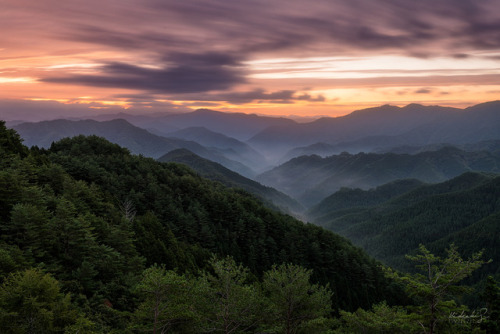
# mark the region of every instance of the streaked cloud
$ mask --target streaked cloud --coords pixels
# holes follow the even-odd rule
[[[36,80],[35,78],[25,77],[4,77],[0,76],[0,84],[11,83],[32,83],[36,82]]]
[[[307,78],[330,79],[396,77],[418,77],[434,75],[500,74],[500,65],[497,61],[483,57],[447,58],[443,57],[425,58],[417,58],[406,56],[368,56],[351,58],[337,57],[288,58],[250,61],[246,63],[250,69],[250,77],[258,79],[276,79]]]
[[[152,109],[157,101],[170,101],[175,105],[197,106],[201,104],[219,106],[228,110],[232,108],[269,108],[276,103],[275,114],[279,108],[318,107],[318,113],[325,114],[328,107],[335,111],[344,108],[385,103],[399,103],[438,95],[448,103],[470,103],[472,98],[447,87],[463,87],[464,91],[475,92],[477,101],[494,98],[493,90],[484,87],[498,85],[500,74],[500,2],[493,0],[450,0],[428,1],[389,0],[383,1],[361,0],[273,0],[190,0],[58,1],[0,0],[0,73],[0,98],[36,98],[85,102],[92,101],[98,105],[135,103]],[[379,96],[369,89],[383,89],[385,93]],[[142,102],[131,99],[132,95],[144,97]],[[406,100],[400,101],[402,90]],[[424,95],[420,90],[430,91]]]

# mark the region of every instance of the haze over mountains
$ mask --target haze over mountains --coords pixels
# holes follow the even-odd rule
[[[436,143],[462,144],[494,139],[498,139],[500,123],[500,101],[494,101],[463,109],[434,106],[424,106],[416,104],[411,104],[402,108],[388,105],[356,111],[346,116],[335,118],[323,118],[309,123],[269,127],[250,139],[249,143],[268,152],[279,150],[287,150],[297,147],[321,143],[336,145],[337,153],[343,150],[351,152],[370,152],[381,148],[394,147],[396,142],[400,145],[412,145],[421,146]]]
[[[233,171],[277,189],[298,200],[307,206],[317,203],[342,187],[351,187],[367,189],[401,178],[414,178],[427,182],[441,182],[470,170],[499,172],[500,110],[500,101],[493,101],[464,109],[413,104],[401,108],[388,105],[355,111],[348,115],[336,118],[322,118],[306,123],[299,123],[291,119],[235,113],[226,113],[202,109],[190,113],[176,114],[130,115],[124,114],[93,116],[94,120],[58,120],[13,125],[23,138],[26,145],[50,146],[52,141],[81,134],[95,134],[128,148],[131,152],[157,158],[179,148],[186,149],[203,158],[216,162]]]
[[[223,153],[216,148],[212,147],[210,148],[203,146],[196,142],[177,138],[168,138],[152,134],[146,130],[137,127],[122,119],[117,119],[99,122],[94,120],[82,120],[78,121],[66,120],[62,120],[46,121],[34,123],[25,123],[19,124],[13,127],[21,136],[24,140],[24,144],[28,146],[36,145],[40,147],[46,148],[50,147],[51,143],[66,137],[71,137],[82,134],[85,135],[98,135],[129,149],[131,153],[143,155],[154,158],[158,158],[167,152],[181,148],[185,148],[203,157],[222,164],[231,169],[243,175],[252,176],[256,173],[243,164],[225,157]],[[235,151],[232,158],[239,154]]]
[[[245,141],[261,131],[271,126],[285,126],[297,123],[293,120],[281,117],[259,116],[254,114],[234,113],[227,113],[206,109],[200,109],[189,113],[150,115],[145,116],[129,115],[122,113],[118,115],[103,115],[91,118],[97,120],[110,120],[118,118],[122,118],[139,127],[147,129],[158,134],[165,135],[178,130],[193,127],[203,127],[211,131],[241,140]]]
[[[500,155],[486,151],[468,152],[452,147],[446,147],[436,151],[428,151],[413,155],[388,153],[381,154],[369,153],[360,153],[354,154],[344,153],[323,158],[315,155],[295,158],[284,164],[258,176],[257,180],[262,183],[271,186],[292,196],[307,206],[314,204],[342,187],[369,189],[398,179],[412,178],[431,183],[444,181],[468,171],[500,172]]]

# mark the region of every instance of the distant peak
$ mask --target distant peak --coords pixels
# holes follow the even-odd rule
[[[477,110],[487,109],[494,108],[500,108],[500,100],[493,100],[495,101],[491,101],[482,103],[465,108],[466,111]]]
[[[352,115],[353,116],[363,115],[375,112],[379,113],[382,112],[393,112],[393,111],[401,109],[400,107],[388,104],[385,104],[385,105],[374,107],[362,109],[357,110],[346,116]]]
[[[198,109],[194,111],[193,112],[193,113],[204,114],[217,114],[222,112],[216,111],[211,109],[201,108],[202,109]]]
[[[405,109],[410,109],[421,108],[425,107],[424,105],[416,103],[412,103],[407,105],[406,106],[402,108]]]

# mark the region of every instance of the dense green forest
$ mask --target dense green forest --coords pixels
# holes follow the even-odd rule
[[[48,150],[24,147],[16,131],[8,129],[0,122],[0,327],[2,333],[256,333],[322,333],[365,332],[378,326],[376,321],[393,319],[401,322],[390,325],[407,333],[419,331],[418,323],[445,331],[470,330],[472,325],[447,321],[443,314],[424,312],[422,293],[409,289],[406,282],[410,277],[387,270],[344,238],[315,225],[305,224],[289,216],[268,209],[256,198],[242,190],[227,188],[221,184],[202,178],[185,166],[132,155],[127,150],[98,137],[79,136],[54,143]],[[464,264],[462,276],[467,276],[484,262],[477,257],[459,261],[451,250],[449,258],[457,266]],[[438,310],[454,312],[465,309],[447,302],[453,293],[439,296]],[[495,307],[499,297],[497,282],[491,280],[486,301]],[[413,309],[393,305],[413,305]],[[496,327],[496,321],[483,322]],[[457,282],[449,280],[450,287]]]
[[[304,212],[304,207],[296,201],[288,196],[270,187],[266,187],[255,181],[247,178],[217,163],[201,157],[185,149],[178,149],[170,152],[159,158],[158,161],[165,162],[176,162],[184,164],[188,166],[202,176],[211,180],[219,182],[230,188],[238,188],[243,189],[263,200],[265,204],[272,208],[291,214]]]
[[[308,211],[309,218],[319,225],[347,237],[357,245],[363,247],[368,253],[386,264],[403,271],[415,270],[404,256],[418,251],[419,244],[423,244],[436,254],[443,254],[445,248],[453,242],[466,256],[483,249],[484,257],[493,261],[477,270],[466,283],[475,285],[477,290],[483,290],[487,275],[494,275],[496,279],[500,278],[500,179],[497,174],[476,173],[469,172],[448,181],[436,184],[423,184],[414,180],[400,180],[366,191],[358,189],[343,189],[330,196]],[[471,304],[479,304],[477,292],[474,297],[467,297],[467,302]]]

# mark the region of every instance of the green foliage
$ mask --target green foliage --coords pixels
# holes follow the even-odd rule
[[[219,261],[213,257],[210,262],[212,273],[205,273],[201,279],[202,285],[202,292],[198,304],[199,312],[201,319],[201,332],[230,333],[245,333],[254,332],[258,326],[262,318],[262,301],[259,297],[255,285],[249,283],[249,270],[241,265],[236,263],[231,257],[227,257]]]
[[[17,155],[23,157],[27,156],[28,150],[22,143],[22,139],[16,131],[11,129],[7,129],[5,125],[5,121],[0,120],[0,166],[3,167],[4,159],[9,159],[13,155]]]
[[[423,185],[378,204],[345,208],[339,208],[326,201],[310,213],[317,217],[316,223],[348,238],[377,259],[399,270],[414,271],[412,264],[405,259],[405,254],[415,254],[418,250],[418,245],[423,244],[434,253],[441,256],[445,254],[444,249],[451,243],[455,243],[467,257],[480,249],[484,249],[485,257],[493,259],[492,263],[482,267],[470,278],[470,282],[476,282],[486,278],[489,273],[498,273],[500,269],[500,226],[498,222],[500,215],[500,176],[476,173],[466,173],[456,178],[439,184]],[[358,197],[373,200],[372,195],[379,192],[380,188],[387,188],[386,194],[397,193],[400,187],[394,183],[369,191],[355,191]],[[331,197],[339,200],[342,207],[342,198],[353,191],[344,190]]]
[[[164,224],[151,212],[147,212],[145,215],[137,217],[133,222],[133,226],[135,238],[135,244],[137,251],[145,257],[146,261],[146,265],[150,266],[156,263],[161,263],[168,269],[177,269],[181,271],[186,271],[195,272],[207,262],[210,256],[209,252],[198,246],[181,242],[175,236],[168,225]]]
[[[470,289],[466,287],[457,284],[462,280],[471,275],[473,271],[478,268],[486,262],[480,259],[483,253],[473,254],[471,258],[467,260],[463,260],[458,252],[456,247],[452,244],[447,251],[448,256],[443,259],[431,253],[422,245],[419,246],[420,254],[413,256],[406,256],[412,261],[416,263],[416,266],[422,273],[400,275],[388,268],[386,272],[388,276],[404,284],[409,295],[415,298],[417,306],[411,308],[415,313],[419,315],[418,323],[426,333],[435,333],[439,330],[448,328],[452,325],[449,320],[451,314],[460,314],[466,307],[457,305],[454,299]]]
[[[78,333],[176,332],[181,333],[217,332],[226,333],[262,332],[271,333],[322,333],[334,324],[331,314],[340,308],[350,311],[363,307],[367,309],[383,300],[389,305],[399,302],[400,289],[383,275],[376,262],[345,239],[314,225],[306,224],[267,208],[257,199],[245,192],[203,179],[184,166],[157,162],[131,153],[101,138],[77,136],[54,144],[49,151],[34,149],[28,152],[10,145],[0,171],[0,328],[7,333],[20,333],[32,331]],[[439,298],[436,329],[445,329],[441,312],[463,310],[451,302],[461,289],[454,283],[449,285],[445,294],[429,289],[421,282],[418,293],[408,290],[420,304],[413,308],[414,314],[405,313],[404,309],[383,304],[370,311],[343,312],[339,330],[361,328],[367,331],[386,330],[414,329],[415,319],[423,323],[432,318],[424,306],[433,292]],[[443,261],[447,268],[440,277],[452,280],[447,275],[464,264],[452,246],[449,259],[443,260],[428,253],[412,259],[430,262],[433,271]],[[424,276],[408,275],[408,280],[394,273],[399,281],[420,282]],[[15,133],[2,132],[0,127],[0,135],[15,139]],[[496,293],[490,292],[487,299],[491,306]],[[493,217],[484,226],[495,226]],[[468,275],[456,274],[453,279]],[[493,203],[494,195],[487,198]]]
[[[65,295],[60,292],[59,283],[49,274],[45,274],[39,270],[33,269],[29,269],[24,271],[10,274],[0,288],[0,327],[3,333],[59,333],[69,326],[76,326],[77,322],[81,323],[85,321],[87,323],[86,327],[91,328],[92,324],[84,319],[71,304],[69,295]]]
[[[311,271],[296,265],[288,264],[282,264],[273,268],[265,273],[262,285],[265,293],[269,300],[271,306],[270,310],[270,314],[273,324],[276,324],[274,330],[278,333],[285,333],[287,334],[303,332],[309,322],[321,318],[328,317],[331,312],[331,298],[332,294],[329,288],[310,283]]]
[[[340,307],[351,310],[361,306],[367,307],[383,299],[394,299],[395,289],[377,268],[378,264],[344,239],[313,225],[304,224],[290,217],[265,208],[260,201],[246,193],[229,189],[201,178],[185,167],[175,164],[163,164],[142,157],[132,156],[126,151],[97,137],[77,137],[54,144],[50,151],[33,151],[26,158],[16,157],[2,171],[6,186],[0,201],[7,211],[1,219],[2,240],[0,251],[2,277],[34,265],[45,269],[61,282],[61,288],[75,296],[74,302],[87,316],[77,315],[69,324],[74,330],[104,332],[149,329],[189,332],[217,330],[221,332],[248,332],[265,329],[270,332],[321,332],[330,325],[328,318],[332,310]],[[188,276],[210,265],[210,272],[197,279]],[[233,257],[218,261],[207,261],[210,253]],[[334,299],[330,301],[331,292],[317,283],[330,284]],[[144,262],[149,266],[159,263],[164,266],[153,266],[142,274]],[[294,312],[286,313],[287,306],[294,307]],[[282,266],[272,266],[279,263],[290,263]]]
[[[257,182],[247,178],[225,167],[220,164],[201,157],[185,149],[179,149],[170,152],[159,158],[158,161],[165,162],[175,162],[187,165],[202,176],[211,180],[219,182],[230,188],[239,188],[244,190],[263,200],[263,203],[270,208],[278,208],[285,213],[302,212],[304,209],[298,202],[286,195],[272,188],[264,186]]]
[[[492,276],[489,276],[482,296],[486,303],[487,314],[487,318],[481,324],[481,328],[488,334],[500,333],[500,288],[497,283]]]
[[[248,333],[262,332],[271,333],[316,333],[325,332],[332,321],[327,319],[331,312],[331,293],[329,289],[309,282],[311,271],[295,265],[283,265],[276,267],[265,273],[262,283],[253,277],[248,268],[236,263],[230,256],[220,260],[214,257],[210,261],[209,271],[202,273],[201,277],[185,276],[159,266],[153,266],[143,272],[142,278],[136,289],[142,302],[134,313],[130,327],[134,332],[175,333]]]
[[[0,241],[0,284],[6,276],[12,272],[20,270],[29,266],[28,262],[24,256],[22,250],[18,246],[14,245],[9,245],[5,243]]]
[[[136,332],[165,333],[194,322],[195,316],[192,306],[194,303],[195,293],[193,284],[187,278],[172,271],[168,271],[164,267],[154,266],[145,270],[142,275],[142,279],[136,288],[143,301],[135,311],[131,328]]]
[[[385,302],[374,305],[371,311],[367,311],[360,309],[352,313],[341,310],[341,328],[335,332],[338,333],[389,334],[404,334],[421,333],[422,330],[415,320],[415,315],[408,314],[406,310],[399,306],[393,307],[388,306]]]

